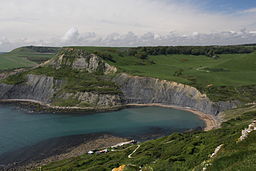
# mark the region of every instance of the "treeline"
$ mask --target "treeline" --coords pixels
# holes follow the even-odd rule
[[[30,49],[36,52],[43,53],[57,53],[60,48],[56,47],[47,47],[33,46],[27,46],[26,48]]]
[[[254,47],[242,46],[159,46],[157,47],[142,47],[132,48],[128,49],[128,55],[130,56],[134,56],[138,57],[142,59],[146,59],[149,55],[163,55],[176,54],[195,55],[205,55],[211,57],[215,57],[217,58],[219,54],[233,54],[250,53],[254,51],[255,49]]]

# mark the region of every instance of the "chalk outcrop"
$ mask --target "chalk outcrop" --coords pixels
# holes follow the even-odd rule
[[[89,53],[84,50],[80,49],[68,48],[64,48],[59,54],[57,58],[54,58],[47,63],[48,64],[53,66],[58,69],[64,66],[68,66],[72,68],[73,69],[81,70],[85,70],[89,72],[90,73],[102,73],[106,74],[115,73],[117,72],[117,68],[108,64],[109,63],[104,62],[101,58],[94,54]]]
[[[256,120],[255,120],[250,124],[249,123],[248,128],[245,128],[245,129],[241,131],[241,135],[238,140],[237,142],[243,141],[243,140],[247,138],[252,131],[256,131]]]

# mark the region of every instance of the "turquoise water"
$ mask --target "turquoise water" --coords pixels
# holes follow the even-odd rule
[[[18,109],[13,106],[5,105],[0,105],[0,154],[4,152],[11,151],[25,146],[34,144],[47,139],[57,137],[72,135],[105,132],[120,136],[129,137],[135,137],[139,135],[142,136],[148,134],[156,134],[165,135],[175,131],[182,131],[200,126],[204,127],[204,122],[195,115],[189,112],[172,109],[155,107],[129,108],[114,112],[99,113],[87,115],[77,114],[66,114],[60,115],[48,113],[38,114],[30,114],[24,111]]]

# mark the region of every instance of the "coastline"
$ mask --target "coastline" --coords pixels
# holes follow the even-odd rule
[[[196,115],[202,120],[205,122],[204,132],[205,131],[209,131],[211,130],[219,127],[219,123],[217,119],[217,118],[212,115],[201,112],[188,107],[183,107],[172,105],[167,105],[155,103],[150,103],[152,104],[127,104],[126,106],[130,107],[135,106],[139,107],[154,106],[159,107],[170,108],[180,110],[187,111],[192,113]]]
[[[0,104],[3,103],[15,103],[22,104],[25,106],[31,106],[33,109],[33,111],[40,112],[44,111],[48,112],[59,113],[80,112],[95,113],[102,112],[113,111],[121,109],[125,107],[125,105],[116,106],[98,107],[69,107],[57,106],[53,106],[50,104],[42,102],[37,100],[29,99],[0,99]],[[35,107],[32,107],[33,106]]]
[[[82,112],[80,111],[91,113],[103,112],[119,110],[120,109],[127,107],[137,106],[138,107],[155,106],[160,107],[169,108],[186,111],[190,112],[196,115],[202,120],[206,123],[205,124],[204,131],[208,131],[219,127],[220,123],[217,118],[210,114],[207,114],[196,110],[189,107],[184,107],[172,105],[167,105],[158,103],[142,104],[126,104],[118,106],[106,107],[69,107],[53,106],[49,104],[44,103],[40,101],[29,99],[2,99],[1,98],[0,103],[26,103],[26,105],[31,105],[35,104],[40,105],[40,109],[38,109],[42,111],[59,112],[65,112],[63,113],[72,112]]]
[[[39,159],[29,159],[25,160],[22,153],[22,157],[18,156],[16,157],[24,159],[24,164],[23,162],[19,163],[22,165],[16,165],[14,161],[14,165],[7,165],[7,168],[18,168],[19,170],[35,168],[39,166],[47,164],[47,163],[72,157],[76,157],[85,153],[93,148],[103,148],[108,147],[127,140],[127,138],[123,138],[109,135],[101,135],[97,136],[92,134],[94,138],[86,142],[84,140],[79,143],[75,144],[71,143],[68,143],[69,139],[64,141],[65,148],[61,149],[60,147],[54,149],[48,150],[52,152],[57,149],[61,151],[60,153],[55,152],[49,156],[45,156]],[[191,108],[187,107],[183,107],[172,105],[167,105],[155,103],[147,104],[125,104],[121,106],[115,107],[96,108],[92,109],[76,107],[64,107],[52,106],[39,101],[27,99],[9,99],[5,100],[0,100],[0,103],[26,103],[23,105],[41,105],[40,109],[45,109],[50,108],[55,110],[52,111],[63,112],[68,112],[77,111],[77,112],[81,111],[94,113],[101,112],[111,111],[131,107],[141,107],[154,106],[158,107],[169,108],[186,111],[190,112],[198,116],[202,120],[203,120],[205,124],[204,131],[208,131],[219,127],[219,122],[216,117],[212,115],[197,111]],[[67,136],[72,137],[71,140],[76,136]],[[66,145],[70,145],[67,149]],[[46,151],[43,152],[47,155]],[[1,165],[0,168],[1,171]],[[23,151],[20,152],[19,154]]]
[[[41,166],[55,161],[62,160],[70,158],[79,156],[85,154],[90,150],[97,149],[102,149],[107,148],[114,145],[125,142],[130,141],[130,139],[116,136],[106,133],[94,133],[90,134],[74,135],[52,138],[45,140],[33,145],[24,147],[16,150],[4,153],[0,155],[0,170],[18,170],[22,171],[35,169]]]

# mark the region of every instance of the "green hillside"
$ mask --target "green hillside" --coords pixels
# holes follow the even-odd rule
[[[184,46],[182,47],[139,47],[135,48],[119,47],[71,47],[85,50],[85,53],[93,53],[100,57],[108,63],[118,68],[118,72],[125,72],[133,75],[151,77],[178,82],[195,87],[203,93],[204,93],[213,101],[221,101],[238,100],[246,103],[256,101],[256,55],[255,46],[204,46],[200,47],[194,46]],[[30,67],[42,62],[52,57],[58,49],[45,47],[25,47],[16,49],[9,53],[5,54],[0,54],[1,63],[0,64],[0,70],[23,67]]]
[[[13,51],[1,54],[0,55],[0,71],[26,67],[31,67],[50,59],[52,57],[55,55],[59,48],[51,47],[39,47],[29,46],[27,47],[23,47],[15,49]]]
[[[226,100],[233,100],[238,99],[247,102],[256,100],[256,56],[255,47],[239,46],[218,47],[210,46],[208,47],[171,47],[168,53],[168,47],[152,47],[130,48],[94,47],[74,47],[84,49],[101,57],[110,64],[118,67],[120,72],[125,72],[134,75],[152,77],[173,81],[193,86],[209,96],[213,101]]]
[[[243,171],[254,170],[256,166],[256,136],[255,131],[250,134],[247,139],[237,143],[238,138],[241,136],[241,130],[248,127],[248,126],[256,117],[256,107],[249,112],[241,112],[232,119],[222,124],[222,128],[206,132],[175,133],[169,136],[158,139],[145,142],[138,144],[141,146],[136,145],[128,146],[123,149],[105,154],[85,155],[78,157],[52,163],[42,168],[43,171],[54,171],[60,170],[64,171],[69,170],[87,170],[93,171],[110,170],[124,164],[130,166],[126,170],[139,170],[140,165],[145,170],[155,170],[159,171],[164,170],[202,170],[209,162],[208,170],[239,170]],[[211,158],[209,156],[214,152],[215,148],[223,143],[223,147],[215,157]],[[139,149],[132,155],[132,159],[127,156],[132,153],[137,148]]]

